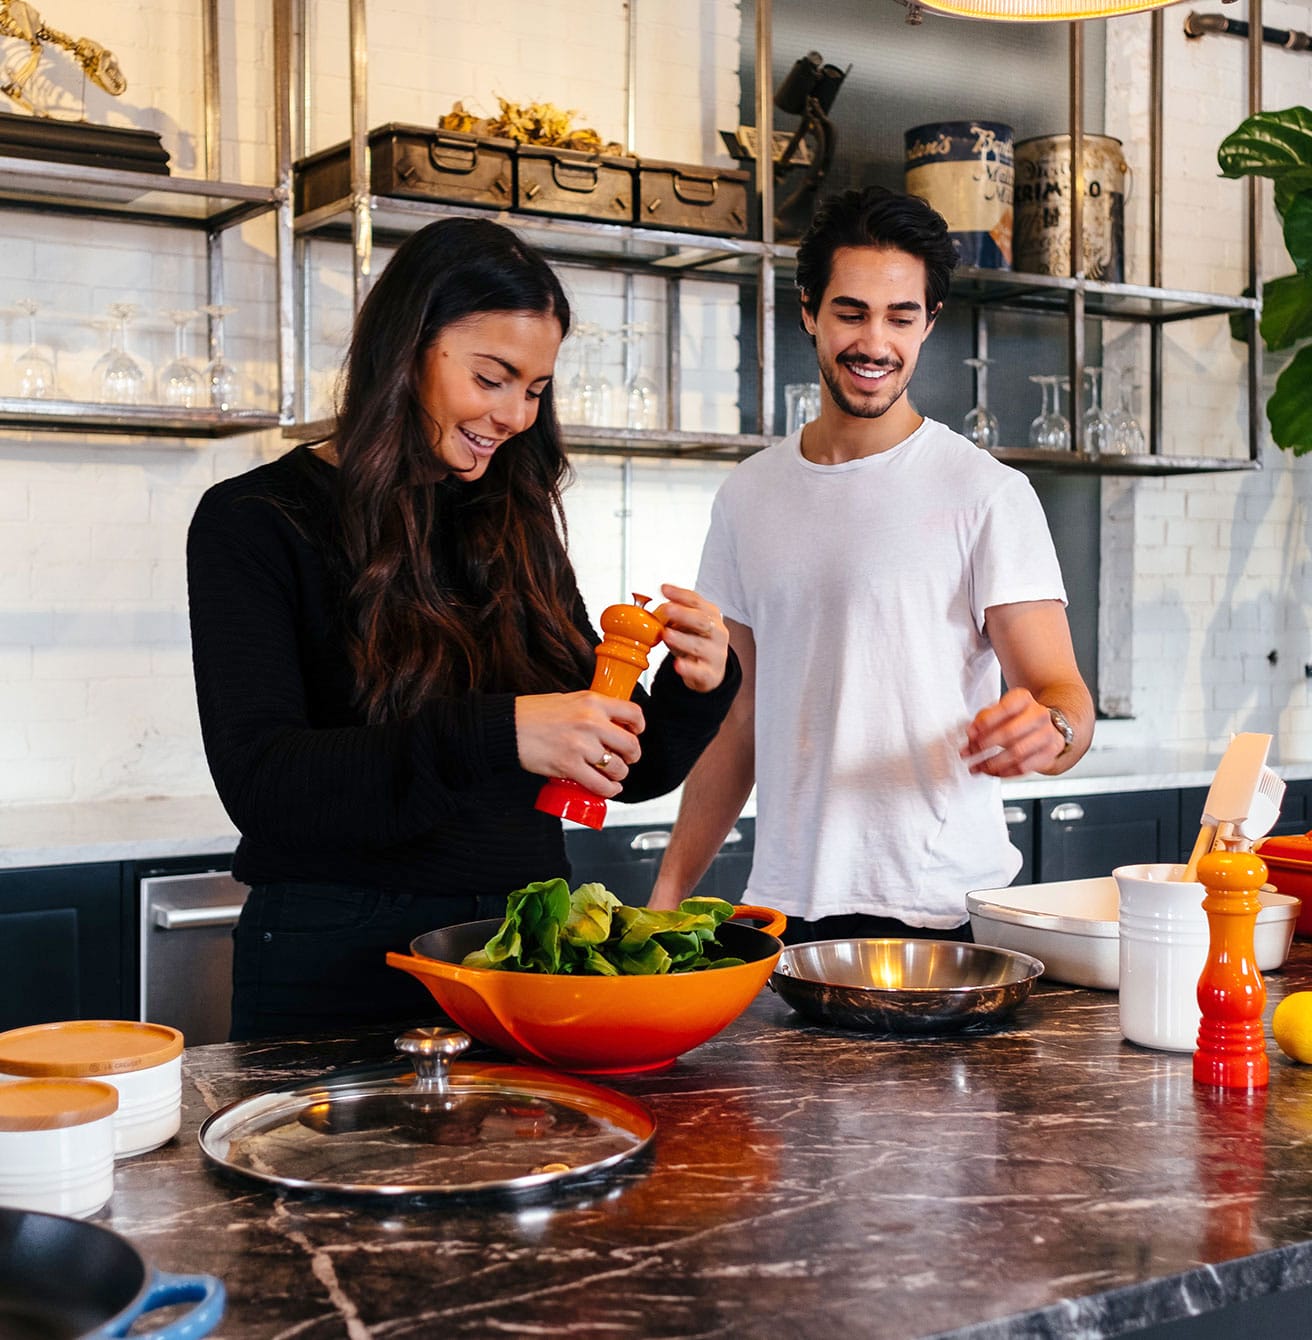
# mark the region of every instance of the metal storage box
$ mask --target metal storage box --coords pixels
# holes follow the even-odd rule
[[[507,140],[390,122],[369,132],[370,190],[375,194],[508,210],[514,203],[514,142]],[[295,210],[300,215],[350,196],[349,143],[342,143],[300,160],[296,165]]]
[[[748,193],[750,174],[746,171],[640,159],[638,173],[638,204],[634,221],[645,226],[728,236],[745,236],[748,229]]]
[[[522,211],[623,223],[633,222],[637,161],[628,157],[608,156],[565,149],[519,144],[516,155],[516,206]]]

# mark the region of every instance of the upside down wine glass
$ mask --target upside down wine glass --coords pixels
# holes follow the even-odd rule
[[[56,372],[53,360],[42,352],[37,342],[35,315],[40,305],[32,298],[19,298],[15,305],[28,316],[29,336],[28,347],[17,356],[16,363],[19,390],[18,395],[24,398],[47,399],[56,397]]]
[[[663,427],[661,412],[660,392],[654,380],[647,374],[643,357],[645,337],[657,328],[650,325],[633,323],[623,326],[622,339],[634,348],[632,364],[635,371],[625,384],[626,426],[631,429],[654,430]]]
[[[138,310],[136,303],[115,302],[108,309],[113,322],[110,338],[110,348],[95,365],[94,373],[98,375],[99,396],[104,403],[127,405],[140,404],[144,396],[146,376],[141,366],[126,350],[126,328]]]
[[[1112,418],[1102,407],[1102,367],[1084,368],[1084,374],[1090,384],[1091,400],[1083,418],[1084,452],[1091,456],[1106,454],[1112,447]]]
[[[999,446],[1000,431],[998,418],[987,408],[987,369],[991,360],[978,357],[970,357],[962,361],[973,369],[976,389],[975,404],[965,417],[963,424],[963,434],[978,447],[989,449]]]
[[[1122,455],[1134,455],[1143,454],[1146,448],[1144,431],[1133,413],[1132,398],[1137,386],[1123,377],[1119,384],[1119,406],[1112,416],[1112,453]]]
[[[161,402],[171,407],[191,408],[201,404],[206,388],[206,380],[199,369],[185,356],[185,328],[197,315],[196,311],[175,309],[167,312],[175,327],[173,359],[159,371],[159,391]]]
[[[210,405],[223,411],[235,409],[240,403],[242,391],[240,375],[235,366],[227,361],[225,354],[224,318],[236,309],[230,306],[209,304],[200,309],[210,318],[210,348],[211,358],[204,371]]]

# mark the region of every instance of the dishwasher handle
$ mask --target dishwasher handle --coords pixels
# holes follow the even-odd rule
[[[188,908],[180,908],[167,905],[157,905],[153,910],[153,924],[158,929],[168,931],[235,925],[242,910],[241,904]]]

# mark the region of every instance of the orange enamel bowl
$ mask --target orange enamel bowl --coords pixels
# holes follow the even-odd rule
[[[720,926],[716,938],[728,955],[746,960],[741,966],[669,975],[605,977],[506,972],[461,967],[465,955],[484,946],[502,923],[495,919],[464,923],[428,932],[411,942],[411,954],[387,953],[387,963],[420,979],[452,1022],[476,1039],[523,1059],[579,1073],[600,1074],[656,1069],[714,1036],[740,1015],[767,982],[784,947],[777,937],[787,923],[783,914],[764,908],[738,906],[732,919]],[[763,920],[762,929],[740,923],[746,920]]]

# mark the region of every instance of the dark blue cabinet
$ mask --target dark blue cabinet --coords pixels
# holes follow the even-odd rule
[[[1035,845],[1035,883],[1107,876],[1119,865],[1177,860],[1180,840],[1179,791],[1168,790],[1069,796],[1036,801],[1038,811]]]
[[[117,862],[0,870],[0,1030],[40,1023],[79,1018],[134,1018],[136,1014],[136,980],[131,968],[135,914]]]
[[[625,903],[636,906],[644,905],[651,894],[672,826],[673,825],[619,826],[598,830],[570,829],[566,835],[566,845],[575,883],[600,881]],[[750,873],[754,819],[739,819],[696,889],[699,895],[720,897],[733,902],[741,900]]]

